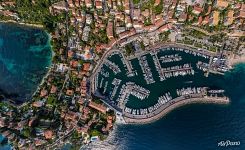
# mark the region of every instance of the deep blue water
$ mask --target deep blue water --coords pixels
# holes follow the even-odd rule
[[[16,24],[12,24],[0,23],[0,95],[2,95],[7,99],[13,99],[16,103],[21,103],[29,99],[33,93],[36,89],[43,77],[47,72],[47,67],[49,67],[51,63],[51,59],[52,55],[49,37],[47,33],[40,29],[22,26]]]
[[[165,117],[154,123],[143,125],[119,125],[112,136],[110,140],[98,145],[91,145],[92,149],[107,150],[113,149],[126,150],[217,150],[221,149],[232,150],[245,150],[245,64],[239,64],[230,72],[226,73],[226,75],[214,81],[226,90],[227,94],[231,99],[231,104],[226,106],[205,104],[197,104],[181,107],[170,113]],[[29,97],[40,81],[42,76],[46,73],[46,66],[50,65],[51,52],[48,42],[48,37],[46,33],[38,29],[29,28],[5,24],[0,24],[0,89],[2,89],[2,93],[7,94],[11,96],[17,94],[17,98],[25,98]],[[234,141],[240,141],[241,146],[223,147],[218,147],[218,142],[227,140]],[[7,150],[11,148],[7,145],[0,146],[0,150]],[[3,138],[0,135],[0,140]]]
[[[232,70],[219,79],[215,78],[217,84],[225,89],[232,102],[228,105],[202,104],[194,104],[181,107],[171,112],[163,118],[153,123],[144,125],[118,125],[115,131],[106,142],[100,143],[95,143],[82,149],[103,150],[180,150],[245,150],[245,64],[239,64]],[[240,142],[240,146],[235,146],[219,147],[218,144],[221,141],[227,141],[227,140]]]

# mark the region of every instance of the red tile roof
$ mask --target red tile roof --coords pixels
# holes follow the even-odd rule
[[[106,113],[107,108],[104,106],[100,104],[95,103],[95,102],[90,101],[89,104],[89,106],[103,113]]]

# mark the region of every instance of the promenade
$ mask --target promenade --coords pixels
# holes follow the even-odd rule
[[[163,50],[167,48],[178,48],[185,49],[198,53],[212,57],[216,56],[217,54],[215,52],[209,51],[202,49],[198,49],[195,47],[188,45],[177,43],[164,43],[161,42],[157,43],[152,46],[147,47],[146,50],[141,52],[137,53],[134,55],[127,57],[128,60],[132,60],[133,59],[138,58],[151,52],[158,51],[159,49]]]
[[[123,111],[124,116],[123,116],[126,123],[131,124],[144,124],[153,122],[163,117],[173,110],[185,105],[193,104],[197,103],[212,104],[229,104],[230,101],[229,98],[225,97],[212,97],[192,95],[188,98],[184,97],[185,96],[178,97],[170,101],[156,110],[149,114],[145,115],[135,115],[124,112]]]
[[[132,114],[125,111],[125,105],[121,105],[117,106],[101,95],[99,96],[97,94],[96,78],[102,67],[104,63],[108,61],[107,58],[116,53],[122,55],[122,60],[125,64],[125,66],[128,70],[128,72],[132,71],[130,64],[127,64],[128,61],[135,58],[140,58],[144,55],[149,53],[156,57],[157,52],[163,49],[169,50],[172,48],[178,51],[184,51],[194,55],[198,54],[206,58],[214,58],[217,54],[213,52],[207,51],[202,49],[198,49],[194,47],[188,46],[184,44],[168,43],[157,43],[153,46],[147,47],[146,50],[135,54],[134,56],[126,57],[123,55],[122,50],[114,48],[106,51],[100,60],[97,64],[90,78],[91,84],[90,88],[92,93],[97,96],[102,98],[102,100],[104,103],[123,115],[123,117],[126,123],[135,123],[139,124],[144,123],[148,123],[157,120],[162,117],[166,115],[166,114],[174,109],[184,105],[195,103],[208,103],[227,104],[229,103],[229,99],[225,97],[208,97],[203,94],[191,94],[183,96],[178,97],[169,101],[155,110],[149,113],[145,114],[146,113],[140,114],[136,113]],[[162,67],[159,67],[161,73],[163,74],[170,71],[160,69]],[[160,64],[159,60],[156,64]],[[186,68],[182,68],[178,70],[182,70]],[[143,66],[143,71],[146,66]],[[192,69],[189,66],[187,69]]]

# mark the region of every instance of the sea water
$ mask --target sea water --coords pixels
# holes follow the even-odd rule
[[[0,90],[1,100],[6,99],[11,99],[18,103],[22,103],[30,99],[43,77],[47,72],[48,68],[51,63],[51,59],[52,55],[50,43],[49,36],[46,32],[40,29],[14,24],[0,23]]]
[[[167,115],[163,118],[153,123],[144,125],[117,125],[117,127],[106,141],[92,144],[81,149],[88,149],[109,150],[113,149],[124,150],[210,150],[217,150],[221,149],[236,150],[245,150],[245,64],[239,64],[234,69],[227,73],[222,77],[213,79],[213,82],[226,90],[226,94],[230,97],[231,101],[230,105],[198,104],[194,104],[178,108]],[[0,24],[0,87],[3,94],[7,94],[8,96],[21,97],[26,100],[41,81],[41,77],[46,73],[46,66],[50,66],[51,53],[47,34],[42,30],[6,24]],[[234,142],[238,141],[241,145],[223,147],[218,144],[223,141],[230,141]],[[0,150],[10,149],[9,145],[0,146]],[[1,134],[0,139],[2,139]]]
[[[104,142],[92,144],[82,149],[103,150],[110,150],[114,149],[121,150],[219,150],[223,149],[230,150],[245,150],[245,64],[240,64],[235,66],[235,68],[225,74],[222,78],[218,79],[215,78],[217,84],[225,89],[227,96],[231,99],[231,103],[229,105],[203,104],[193,104],[181,107],[171,112],[161,119],[153,123],[144,125],[117,125],[117,129],[113,131],[113,136]],[[238,142],[241,144],[230,146],[231,145],[223,146],[219,144],[219,143],[228,141],[233,142]]]
[[[52,54],[49,35],[44,31],[40,29],[36,28],[30,27],[14,24],[4,23],[0,23],[0,100],[6,100],[10,99],[14,101],[18,104],[20,104],[30,99],[32,95],[37,88],[41,81],[43,77],[47,72],[49,65],[50,67]],[[11,145],[0,145],[0,150],[7,150],[11,149]],[[0,133],[0,143],[4,138]]]

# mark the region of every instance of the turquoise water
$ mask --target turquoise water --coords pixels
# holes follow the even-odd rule
[[[95,144],[91,149],[108,150],[114,149],[125,150],[217,150],[221,149],[232,150],[245,150],[245,64],[239,64],[232,71],[223,76],[216,77],[212,76],[207,80],[208,84],[217,86],[225,89],[227,94],[231,99],[231,104],[226,106],[203,104],[198,104],[181,107],[170,113],[165,117],[151,124],[143,125],[119,125],[115,131],[112,140],[99,145],[97,149]],[[0,24],[0,87],[2,94],[12,97],[21,102],[26,100],[36,88],[42,77],[47,71],[46,66],[50,66],[51,53],[47,34],[39,29],[35,29],[6,24]],[[241,146],[223,147],[218,147],[218,142],[223,140],[240,141]],[[10,145],[0,146],[0,150],[10,150]],[[0,140],[2,139],[0,134]]]
[[[0,150],[10,150],[11,148],[11,146],[9,145],[0,145]],[[4,138],[0,133],[0,144]]]
[[[51,63],[51,56],[52,58],[51,47],[49,41],[49,37],[47,33],[40,29],[22,26],[15,24],[6,24],[0,23],[0,95],[4,96],[7,99],[13,99],[17,103],[22,103],[30,98],[33,93],[41,82],[42,78],[47,72],[48,68]]]

